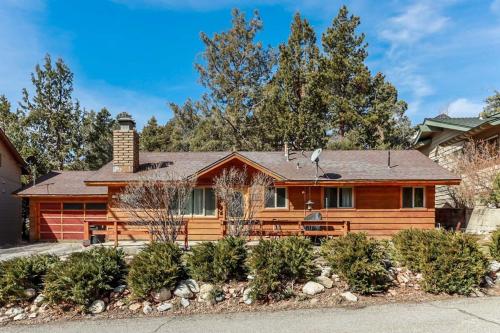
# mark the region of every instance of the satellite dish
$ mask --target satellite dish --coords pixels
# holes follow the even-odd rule
[[[319,148],[317,149],[312,153],[311,157],[311,161],[314,163],[318,163],[319,161],[319,156],[321,155],[322,151],[322,150],[323,149]]]

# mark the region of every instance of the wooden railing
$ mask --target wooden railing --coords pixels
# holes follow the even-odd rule
[[[250,237],[273,237],[296,236],[322,236],[329,237],[346,235],[350,230],[350,221],[340,221],[324,220],[316,221],[294,220],[253,220],[245,222]],[[223,220],[221,222],[221,236],[223,237],[227,235],[228,231],[228,225],[229,221]]]
[[[84,245],[90,245],[91,236],[104,235],[109,239],[114,241],[114,245],[118,246],[120,236],[143,237],[152,240],[152,236],[147,228],[133,223],[129,223],[117,220],[94,220],[88,219],[84,221],[84,235],[83,239]],[[188,237],[187,220],[181,227],[179,231],[179,237],[181,235],[186,249],[188,246]],[[102,230],[93,230],[91,226],[103,226]]]

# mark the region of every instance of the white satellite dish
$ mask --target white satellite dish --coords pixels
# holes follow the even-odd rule
[[[319,162],[319,158],[322,152],[322,148],[319,148],[317,149],[313,152],[311,156],[311,160],[312,162],[317,164]]]

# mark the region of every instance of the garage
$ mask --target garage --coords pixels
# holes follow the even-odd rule
[[[39,240],[83,240],[83,228],[84,220],[106,220],[107,206],[105,202],[40,202],[39,207]]]

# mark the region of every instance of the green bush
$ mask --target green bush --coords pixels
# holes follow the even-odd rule
[[[59,261],[58,257],[53,255],[32,255],[34,256],[16,258],[9,260],[0,263],[0,304],[4,304],[9,302],[18,301],[26,299],[25,290],[31,288],[37,290],[41,290],[43,287],[44,278],[47,272],[47,270]]]
[[[155,291],[165,287],[170,290],[174,289],[179,280],[183,277],[183,268],[181,258],[182,252],[176,243],[151,243],[135,256],[130,265],[127,281],[134,297],[141,298],[148,297],[152,291]]]
[[[125,275],[126,268],[123,251],[117,249],[101,247],[97,247],[90,250],[71,254],[66,261],[60,262],[49,270],[46,276],[44,293],[49,301],[56,304],[63,303],[86,306],[95,300],[103,296],[103,294],[111,290],[122,282]]]
[[[500,229],[497,229],[497,230],[493,232],[491,236],[491,240],[489,244],[489,248],[491,257],[496,260],[500,260]]]
[[[442,239],[443,235],[439,230],[404,229],[393,236],[393,241],[395,252],[395,259],[400,262],[400,264],[415,272],[421,272],[423,268],[422,266],[424,262],[424,256],[429,256],[436,257],[439,253],[435,251],[435,246],[431,245],[438,243]]]
[[[291,237],[278,240],[263,240],[253,249],[249,264],[254,278],[251,283],[252,291],[252,297],[259,299],[263,299],[268,297],[277,298],[281,298],[288,294],[287,288],[289,282],[303,281],[313,276],[313,256],[312,245],[308,239],[297,237]]]
[[[429,292],[436,293],[443,292],[451,294],[470,294],[481,282],[487,272],[488,262],[485,256],[480,249],[476,239],[472,236],[464,233],[441,232],[443,236],[432,240],[424,253],[423,262],[421,264],[423,276],[423,289]]]
[[[246,273],[246,268],[245,263],[247,256],[247,252],[244,239],[236,237],[227,237],[215,243],[209,242],[205,242],[193,247],[192,253],[187,256],[186,261],[187,268],[190,276],[197,280],[216,283],[226,282],[232,279],[240,280],[244,278]]]
[[[351,290],[366,294],[376,292],[384,291],[389,287],[390,283],[389,277],[384,262],[388,257],[386,250],[382,243],[373,239],[369,239],[365,233],[349,233],[351,234],[325,241],[321,248],[321,252],[324,258],[332,268],[336,272],[348,282]]]

